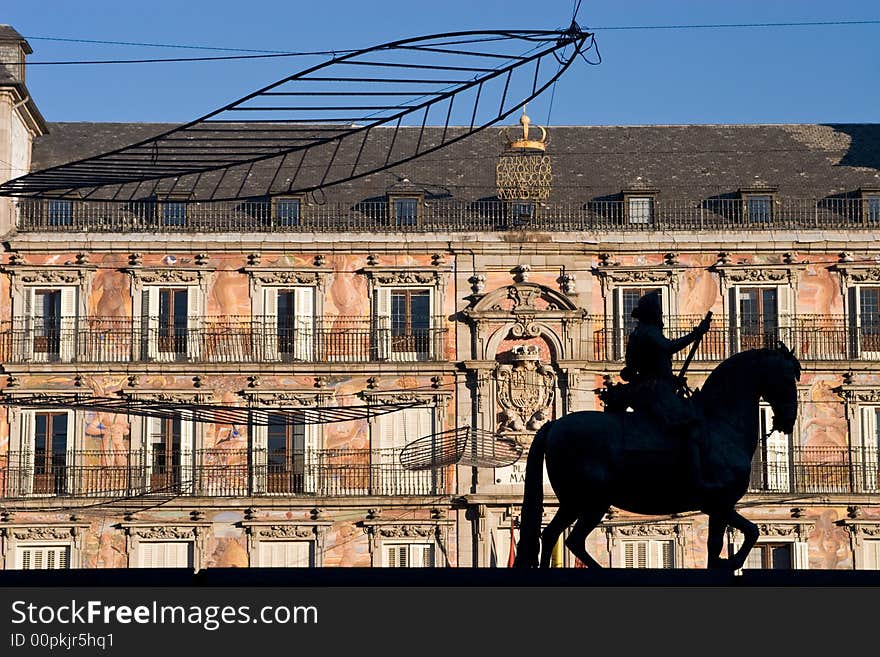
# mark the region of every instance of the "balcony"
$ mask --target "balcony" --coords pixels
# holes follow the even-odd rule
[[[781,317],[773,323],[766,322],[762,325],[730,322],[721,316],[714,317],[709,331],[703,338],[694,356],[694,361],[721,361],[736,353],[755,348],[775,347],[780,340],[794,350],[800,361],[880,360],[880,325],[873,323],[862,325],[848,322],[846,315],[799,315],[792,317]],[[615,323],[612,319],[597,319],[594,324],[593,353],[596,361],[623,361],[626,345],[632,325]],[[678,315],[665,318],[664,334],[671,339],[682,337],[695,327],[703,317]],[[689,350],[685,349],[674,356],[674,360],[683,361]]]
[[[391,329],[390,321],[356,317],[323,318],[306,327],[279,325],[277,317],[222,317],[192,318],[163,328],[157,320],[89,317],[53,332],[43,327],[38,330],[21,322],[0,323],[0,362],[15,364],[65,362],[104,364],[110,363],[159,362],[235,363],[312,362],[327,363],[436,361],[444,358],[444,318],[433,318],[430,325],[438,328],[415,329],[405,332]]]
[[[187,205],[185,214],[169,219],[156,213],[154,204],[147,202],[119,203],[73,200],[71,212],[60,216],[49,212],[47,202],[31,199],[19,200],[18,230],[24,232],[58,232],[66,234],[75,231],[116,233],[133,232],[155,233],[160,232],[334,232],[436,232],[529,230],[554,232],[577,231],[656,231],[738,230],[755,231],[790,229],[880,229],[880,213],[870,212],[861,198],[809,199],[788,198],[776,200],[764,211],[755,214],[741,198],[673,199],[656,198],[648,215],[630,216],[623,201],[589,201],[579,204],[543,204],[525,218],[512,206],[498,201],[476,202],[433,200],[419,205],[414,216],[407,216],[405,221],[389,213],[389,205],[386,201],[340,204],[302,205],[296,219],[276,216],[271,202],[257,200],[234,202],[191,203]]]
[[[815,447],[793,447],[776,453],[757,453],[753,459],[749,490],[753,493],[880,494],[880,465],[877,448]]]
[[[400,449],[336,449],[303,451],[281,455],[268,453],[264,450],[228,449],[205,449],[192,452],[159,453],[115,451],[78,451],[52,455],[27,453],[12,453],[0,458],[0,499],[42,497],[115,498],[149,495],[166,496],[235,497],[256,495],[306,497],[443,495],[452,492],[448,487],[451,480],[446,469],[427,471],[409,471],[400,466]]]

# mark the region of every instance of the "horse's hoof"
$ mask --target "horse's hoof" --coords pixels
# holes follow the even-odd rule
[[[715,559],[709,562],[708,569],[717,570],[731,570],[731,565],[728,559],[720,559]]]

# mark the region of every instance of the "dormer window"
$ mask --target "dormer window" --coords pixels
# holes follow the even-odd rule
[[[880,189],[873,189],[869,190],[861,189],[862,209],[862,214],[864,219],[869,222],[880,222]]]
[[[298,197],[280,197],[273,200],[273,218],[277,226],[288,227],[297,226],[300,224],[302,199]]]
[[[743,218],[746,223],[751,225],[758,224],[767,224],[772,222],[774,218],[774,214],[775,188],[760,186],[759,187],[740,190],[743,210]]]
[[[399,197],[391,197],[391,203],[392,219],[395,226],[409,226],[416,225],[418,221],[418,212],[420,199],[418,197],[406,196]]]
[[[163,200],[160,205],[160,215],[163,226],[185,226],[187,215],[187,204],[179,201],[169,200]]]
[[[624,219],[626,224],[638,226],[650,226],[654,224],[655,216],[655,203],[657,192],[655,189],[647,189],[642,184],[638,184],[632,188],[622,191]]]
[[[47,213],[47,222],[49,226],[65,226],[72,225],[73,221],[73,202],[68,199],[52,199],[47,201],[46,211]]]
[[[514,220],[527,220],[533,218],[536,213],[535,203],[531,201],[516,201],[511,204],[511,214]]]

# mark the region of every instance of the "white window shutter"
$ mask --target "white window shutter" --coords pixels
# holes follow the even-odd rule
[[[657,549],[657,559],[655,567],[660,568],[674,568],[674,542],[670,540],[656,541]]]
[[[181,489],[184,493],[195,494],[193,464],[195,456],[194,451],[194,421],[185,414],[181,417],[181,453],[180,457],[181,467]]]
[[[22,296],[23,304],[23,311],[16,328],[23,330],[23,338],[20,342],[20,347],[22,351],[18,356],[24,361],[28,361],[33,360],[35,355],[33,350],[34,336],[36,329],[36,313],[41,312],[36,309],[35,298],[35,289],[29,287],[24,289]]]
[[[877,415],[877,406],[860,406],[860,450],[859,461],[862,465],[863,476],[859,478],[865,492],[880,490],[880,483],[878,479],[880,475],[880,457],[878,457],[878,443],[880,443],[880,436],[878,436]]]
[[[795,334],[792,329],[793,325],[793,291],[791,287],[786,285],[776,287],[777,307],[777,313],[778,339],[784,342],[789,349],[797,350],[797,345],[793,344],[792,336]],[[768,344],[767,347],[776,348],[777,344]]]
[[[405,567],[409,567],[409,549],[407,545],[389,545],[385,547],[385,565],[388,567],[400,568]]]
[[[382,360],[390,358],[391,324],[391,288],[385,287],[378,287],[374,289],[374,346],[377,358]]]
[[[876,539],[862,539],[862,569],[867,570],[880,570],[880,540]]]
[[[77,288],[73,287],[65,287],[60,289],[61,295],[61,305],[60,334],[59,338],[60,348],[59,356],[62,361],[67,362],[74,360],[76,355],[77,307]]]
[[[277,567],[281,568],[300,567],[310,567],[312,563],[313,542],[307,541],[260,541],[258,551],[258,563],[260,567]]]
[[[270,287],[264,287],[263,292],[263,347],[264,351],[263,355],[266,360],[274,361],[279,359],[278,340],[278,288]]]
[[[58,569],[70,569],[70,545],[51,545],[45,546],[19,545],[16,549],[16,568],[21,570]]]
[[[314,338],[315,326],[315,302],[314,287],[296,287],[294,293],[295,325],[296,332],[295,341],[295,352],[294,356],[297,360],[308,361],[314,360],[313,353],[315,342]]]
[[[158,355],[159,325],[159,288],[155,286],[149,286],[143,290],[142,301],[142,343],[147,346],[145,355],[148,360],[155,360]]]
[[[20,495],[30,495],[33,491],[34,461],[35,435],[34,411],[22,409],[19,416],[20,418],[19,451],[17,467],[17,477],[12,483],[16,493]]]
[[[793,569],[802,569],[804,570],[809,568],[809,546],[807,542],[803,541],[798,541],[793,544]]]
[[[305,445],[304,443],[303,465],[304,471],[303,484],[305,493],[314,493],[317,489],[317,485],[316,468],[312,465],[315,460],[315,453],[318,448],[319,433],[321,425],[311,423],[307,423],[304,427],[305,434],[304,437]]]
[[[186,351],[187,355],[190,360],[196,360],[200,358],[202,354],[202,343],[203,339],[202,330],[203,320],[202,316],[203,312],[203,308],[201,288],[197,286],[190,286],[186,288],[187,300],[187,322]]]
[[[731,353],[738,353],[741,349],[741,329],[739,315],[741,296],[739,287],[732,287],[729,292],[729,300],[728,304],[731,348]]]
[[[626,320],[623,316],[623,288],[618,286],[613,291],[613,299],[612,303],[613,307],[612,322],[612,340],[611,345],[613,350],[612,357],[621,360],[625,357],[625,353],[628,337],[625,333]]]
[[[144,433],[143,446],[144,444],[144,471],[145,475],[144,490],[150,490],[152,486],[153,454],[155,443],[161,440],[162,427],[163,418],[153,417],[145,417],[142,422]]]
[[[185,541],[148,541],[139,543],[138,567],[143,568],[193,568],[193,546],[191,542]]]
[[[264,425],[258,425],[251,422],[250,431],[252,438],[252,448],[253,478],[252,487],[254,493],[267,493],[268,457],[267,451],[268,441],[268,427]]]

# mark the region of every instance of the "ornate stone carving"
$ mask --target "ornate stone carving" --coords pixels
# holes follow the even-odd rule
[[[659,525],[651,523],[643,523],[631,525],[616,525],[609,528],[620,536],[629,537],[654,537],[658,536],[669,537],[673,537],[679,535],[679,529],[678,525]]]
[[[476,295],[482,294],[485,290],[486,278],[483,274],[475,274],[468,278],[468,282],[471,286],[472,292]]]
[[[797,537],[799,534],[799,526],[794,524],[760,523],[758,523],[759,531],[762,536],[781,537]]]
[[[508,299],[512,300],[513,304],[513,310],[531,309],[535,309],[535,300],[540,298],[540,288],[531,286],[527,287],[523,286],[508,286],[507,291]]]
[[[852,269],[849,275],[853,282],[876,282],[880,281],[880,267],[871,267],[867,268]]]
[[[199,283],[201,279],[201,273],[197,271],[181,269],[128,269],[129,273],[136,279],[143,284],[192,284]]]
[[[30,270],[26,272],[22,272],[20,278],[23,283],[32,284],[78,284],[81,279],[81,275],[79,271],[59,270],[44,269],[40,270]]]
[[[252,528],[256,537],[260,539],[314,539],[317,535],[313,525],[308,525],[276,524],[265,526],[256,526]]]
[[[407,524],[403,525],[379,525],[375,527],[376,534],[384,538],[433,538],[437,533],[439,528],[435,525],[422,525]]]
[[[331,394],[326,392],[318,392],[311,390],[258,390],[248,389],[240,393],[256,403],[260,405],[271,406],[289,406],[293,405],[301,407],[311,407],[319,405],[325,401]]]
[[[747,268],[745,269],[731,269],[725,271],[725,276],[732,282],[774,282],[787,281],[790,277],[790,270],[786,269],[756,268]]]
[[[577,294],[576,282],[577,278],[575,274],[566,273],[562,275],[559,280],[560,284],[560,288],[563,293],[569,295]]]
[[[268,270],[266,271],[253,271],[252,274],[256,281],[264,285],[320,285],[322,282],[322,272],[310,270]]]
[[[531,345],[522,345],[513,349],[513,364],[498,364],[495,373],[498,400],[501,407],[501,420],[500,433],[510,435],[533,433],[549,420],[552,414],[552,405],[555,393],[556,375],[551,369],[540,362],[537,348]]]
[[[247,265],[251,267],[259,266],[261,261],[261,254],[257,252],[247,254]]]
[[[376,282],[381,285],[435,285],[439,280],[436,272],[428,271],[401,270],[395,271],[375,272],[373,277]]]
[[[195,526],[169,526],[156,524],[158,525],[126,525],[125,528],[128,535],[143,540],[186,540],[194,538],[196,531]]]
[[[514,277],[514,281],[518,283],[527,283],[530,275],[531,267],[528,263],[522,263],[513,268],[512,272]]]
[[[74,530],[70,527],[54,526],[31,526],[27,527],[13,527],[8,529],[9,535],[17,540],[28,541],[51,540],[70,540],[74,534]]]

